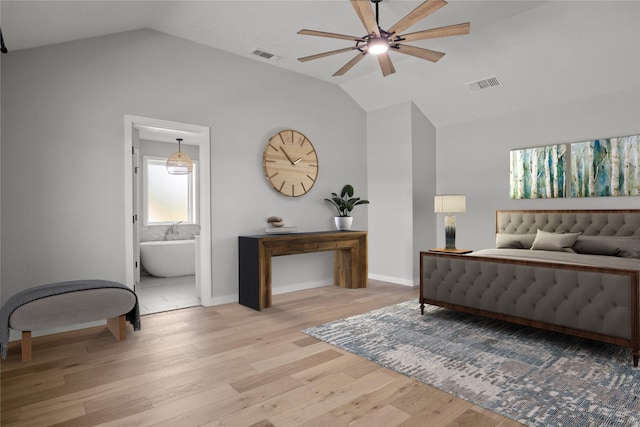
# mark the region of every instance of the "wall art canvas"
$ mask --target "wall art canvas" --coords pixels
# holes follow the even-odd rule
[[[635,196],[640,195],[640,135],[629,136],[595,140],[571,144],[571,197],[579,197],[626,196]]]
[[[565,197],[566,161],[567,144],[546,146],[510,151],[510,198],[517,199],[552,198]]]

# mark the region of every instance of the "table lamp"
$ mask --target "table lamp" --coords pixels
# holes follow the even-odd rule
[[[453,213],[465,213],[465,195],[457,194],[448,194],[444,195],[434,195],[434,213],[445,213],[445,249],[456,249],[455,244],[455,227],[456,221]]]

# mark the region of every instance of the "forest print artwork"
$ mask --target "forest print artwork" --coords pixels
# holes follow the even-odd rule
[[[640,135],[595,140],[571,144],[571,197],[631,196],[640,195]]]
[[[510,151],[510,195],[512,199],[525,199],[565,197],[565,186],[566,144],[556,145]]]

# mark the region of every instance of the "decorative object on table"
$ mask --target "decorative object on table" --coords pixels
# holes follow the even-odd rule
[[[634,369],[629,362],[629,349],[610,344],[555,333],[451,311],[428,305],[424,317],[415,309],[416,299],[356,316],[309,328],[302,332],[477,405],[530,426],[542,427],[557,426],[640,426],[638,369]]]
[[[269,216],[267,220],[268,225],[265,231],[266,233],[281,234],[288,233],[292,233],[297,231],[297,227],[293,225],[287,226],[283,218],[278,216]]]
[[[354,187],[348,184],[343,187],[339,196],[335,193],[331,193],[332,197],[330,199],[325,197],[325,200],[333,204],[333,206],[338,210],[338,216],[334,219],[337,230],[350,230],[351,228],[353,219],[350,214],[356,205],[369,204],[369,201],[354,196]]]
[[[334,76],[343,75],[369,53],[377,57],[383,76],[395,73],[395,69],[387,51],[396,52],[426,60],[436,62],[443,57],[444,53],[405,44],[403,43],[428,39],[468,34],[470,30],[470,22],[403,34],[406,30],[447,4],[445,0],[427,0],[422,3],[387,30],[382,29],[379,25],[378,5],[383,0],[371,0],[375,5],[375,16],[368,0],[351,0],[351,4],[367,32],[366,36],[353,36],[306,29],[300,30],[299,34],[354,41],[354,46],[303,57],[297,59],[303,62],[345,52],[357,50],[358,54],[335,73]]]
[[[172,175],[182,175],[191,174],[193,170],[193,163],[190,157],[185,153],[181,152],[181,142],[184,140],[181,138],[177,138],[178,144],[178,151],[173,153],[167,160],[166,165],[167,172]]]
[[[277,133],[270,138],[263,153],[263,169],[266,177],[275,190],[286,196],[293,197],[299,197],[309,192],[315,183],[318,173],[318,158],[314,147],[307,137],[296,130],[284,130]]]
[[[456,222],[455,217],[453,213],[465,213],[465,196],[460,194],[448,194],[446,195],[436,195],[434,198],[434,213],[445,213],[445,249],[455,250]]]
[[[274,227],[282,227],[286,224],[285,223],[282,217],[276,216],[272,216],[267,219],[267,223]]]

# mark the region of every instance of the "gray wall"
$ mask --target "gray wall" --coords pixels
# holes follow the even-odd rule
[[[436,128],[413,103],[411,107],[412,127],[412,178],[413,200],[413,285],[419,285],[419,277],[420,269],[419,252],[436,246],[436,230],[433,223],[436,218],[434,211],[434,196],[436,192]]]
[[[437,193],[466,193],[466,213],[456,214],[457,224],[456,247],[477,249],[495,246],[495,211],[502,209],[587,209],[640,208],[640,196],[619,197],[512,200],[509,196],[509,151],[514,149],[583,141],[600,138],[640,134],[640,89],[634,88],[627,91],[598,96],[593,96],[580,100],[533,110],[514,112],[510,114],[437,129]],[[437,230],[440,245],[444,244],[444,227],[439,219]]]
[[[124,281],[124,201],[123,126],[125,114],[203,125],[211,127],[212,273],[214,303],[237,300],[237,236],[264,232],[268,215],[280,215],[303,231],[331,229],[333,212],[323,199],[349,181],[363,196],[367,196],[366,163],[353,161],[366,152],[366,114],[339,87],[252,60],[150,30],[140,30],[10,53],[2,60],[2,266],[3,300],[20,290],[43,283],[88,278]],[[274,192],[262,174],[262,152],[269,136],[284,128],[293,128],[305,134],[314,143],[320,162],[318,181],[308,194],[300,198],[287,198]],[[332,258],[326,253],[277,258],[274,264],[274,289],[332,283]],[[360,212],[356,220],[359,229],[368,229],[366,209]]]
[[[369,271],[372,278],[414,286],[419,275],[419,259],[417,253],[436,244],[433,223],[433,197],[435,190],[435,153],[436,135],[435,128],[412,102],[404,103],[370,112],[367,117],[367,152],[370,205],[368,205],[370,226],[369,237]]]

